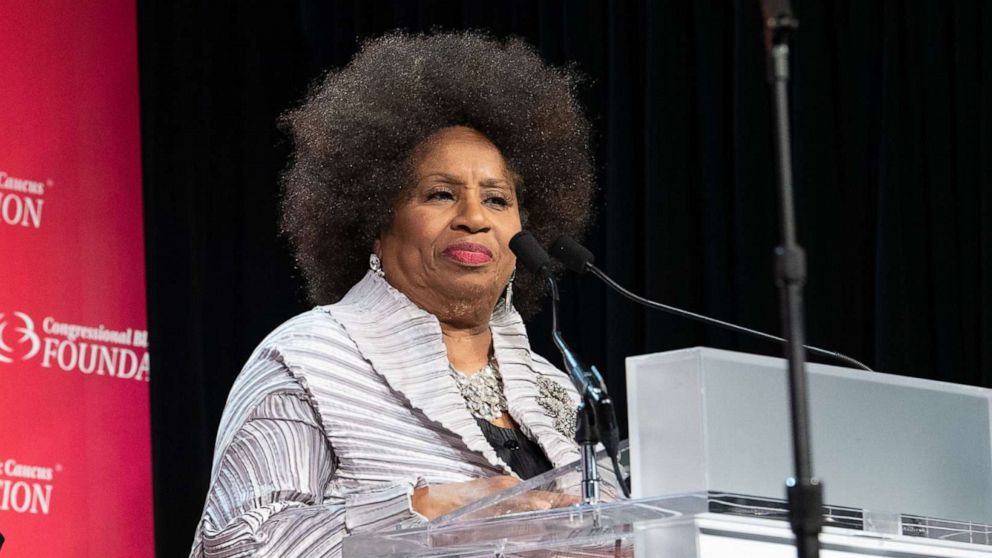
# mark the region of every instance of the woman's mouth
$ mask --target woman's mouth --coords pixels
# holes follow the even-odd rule
[[[442,253],[442,254],[462,264],[477,265],[488,263],[492,260],[492,253],[488,248],[480,244],[468,242],[459,242],[449,245]]]

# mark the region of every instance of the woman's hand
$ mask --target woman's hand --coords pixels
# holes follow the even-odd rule
[[[429,486],[415,489],[412,499],[413,509],[431,521],[456,509],[515,486],[522,481],[510,476],[498,476],[464,482]],[[531,491],[515,497],[501,504],[500,513],[543,510],[577,503],[577,498],[553,492],[539,491]]]

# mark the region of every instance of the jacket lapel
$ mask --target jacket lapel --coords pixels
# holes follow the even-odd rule
[[[484,456],[491,465],[513,475],[509,466],[498,457],[465,405],[456,383],[450,374],[446,349],[443,343],[441,329],[436,317],[420,308],[378,276],[369,273],[338,303],[325,308],[344,328],[362,355],[393,389],[404,397],[429,420],[458,435],[468,448]],[[536,372],[523,322],[517,312],[499,310],[493,314],[491,325],[494,351],[503,379],[510,414],[526,435],[539,444],[555,468],[573,462],[580,457],[574,442],[555,430],[552,419],[537,402],[539,395]]]
[[[538,443],[554,466],[561,467],[580,459],[575,441],[554,429],[554,419],[537,403],[541,395],[537,380],[540,374],[532,356],[524,324],[517,311],[497,311],[493,316],[491,326],[494,349],[504,382],[504,391],[507,397],[509,413],[527,436]],[[568,386],[570,394],[574,391]],[[574,400],[578,395],[572,394]]]
[[[446,349],[443,343],[441,329],[436,317],[419,308],[405,296],[376,275],[369,273],[339,303],[327,307],[328,311],[344,328],[362,355],[385,380],[392,390],[405,397],[413,408],[421,411],[427,419],[458,435],[468,448],[483,455],[490,464],[510,474],[510,469],[496,454],[468,410],[454,380],[450,375]]]

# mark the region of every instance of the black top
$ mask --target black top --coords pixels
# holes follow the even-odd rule
[[[528,479],[552,469],[552,465],[539,445],[526,437],[519,427],[509,428],[503,428],[495,425],[484,419],[476,417],[476,421],[482,430],[487,440],[501,459],[522,479]]]

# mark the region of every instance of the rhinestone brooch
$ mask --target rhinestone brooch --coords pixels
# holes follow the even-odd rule
[[[563,435],[571,439],[576,435],[576,407],[567,390],[556,382],[544,376],[538,376],[537,381],[539,392],[538,403],[544,410],[546,415],[553,419],[554,428]]]

